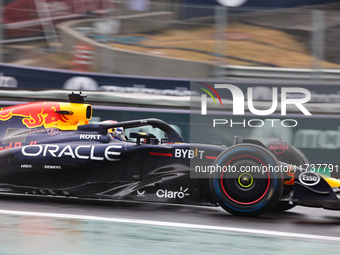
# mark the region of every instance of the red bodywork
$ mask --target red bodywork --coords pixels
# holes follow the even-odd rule
[[[0,120],[5,121],[10,119],[14,116],[18,116],[22,117],[22,123],[29,128],[33,128],[42,126],[48,124],[55,123],[59,121],[63,122],[67,122],[68,118],[61,114],[56,112],[61,110],[59,103],[53,102],[35,102],[16,106],[3,108],[0,112]]]

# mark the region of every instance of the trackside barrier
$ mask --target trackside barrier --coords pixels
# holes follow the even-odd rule
[[[73,46],[72,57],[72,63],[73,67],[72,70],[77,71],[90,71],[90,68],[92,64],[94,56],[94,48],[91,46],[85,43],[78,43]]]
[[[243,66],[226,65],[222,65],[220,67],[219,78],[248,78],[271,79],[275,79],[298,80],[313,80],[317,79],[327,81],[340,81],[340,69],[318,69],[296,68],[287,68],[265,67]]]

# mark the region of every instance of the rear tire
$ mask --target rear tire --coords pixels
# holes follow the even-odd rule
[[[284,177],[282,171],[265,171],[265,169],[279,169],[280,164],[272,153],[265,148],[252,144],[240,144],[233,146],[221,153],[214,163],[215,169],[225,169],[222,171],[216,171],[212,173],[209,181],[209,185],[213,196],[218,204],[227,211],[235,215],[246,216],[253,216],[261,214],[269,210],[274,207],[281,197],[283,186]],[[252,168],[254,171],[249,172],[245,171]]]

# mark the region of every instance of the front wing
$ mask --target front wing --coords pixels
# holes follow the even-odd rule
[[[311,171],[303,170],[298,170],[295,175],[294,188],[293,190],[294,194],[292,199],[295,204],[304,206],[313,207],[319,207],[327,209],[336,210],[340,210],[340,181],[336,179],[332,180],[335,185],[331,185],[335,187],[331,187],[329,183],[328,177],[330,179],[332,178]]]

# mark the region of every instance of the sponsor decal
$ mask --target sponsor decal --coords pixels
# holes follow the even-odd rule
[[[294,146],[298,148],[324,149],[329,149],[333,150],[340,149],[340,126],[338,126],[336,130],[327,129],[323,130],[313,129],[300,129],[296,131],[295,136],[294,142]]]
[[[101,136],[102,135],[90,134],[81,134],[80,137],[80,139],[90,140],[91,139],[98,140]]]
[[[203,159],[203,156],[205,152],[204,150],[198,150],[198,148],[194,149],[175,149],[175,157],[178,158],[190,158],[188,159],[196,158]]]
[[[59,165],[44,165],[43,168],[46,169],[61,169],[61,166]]]
[[[105,85],[99,85],[97,81],[89,77],[81,76],[75,76],[67,80],[63,86],[64,89],[81,91],[82,90],[88,90],[86,91],[92,90],[92,91],[96,90],[113,92],[126,93],[139,93],[159,95],[180,96],[189,96],[193,93],[184,87],[177,87],[174,89],[166,88],[168,89],[158,89],[145,87],[147,86],[143,84],[133,84],[133,87],[127,87],[112,85],[103,84]]]
[[[182,199],[186,196],[187,196],[191,195],[188,192],[188,188],[186,188],[180,187],[179,191],[175,191],[166,189],[158,189],[156,193],[157,197],[161,198],[178,199]]]
[[[19,87],[17,86],[18,84],[17,80],[13,77],[9,76],[3,76],[3,74],[0,74],[0,87]]]
[[[242,5],[248,0],[218,0],[216,1],[222,5],[230,7],[237,7]]]
[[[24,156],[29,157],[54,157],[58,158],[67,157],[76,159],[89,160],[95,160],[100,161],[104,160],[113,161],[117,161],[121,160],[115,157],[118,156],[122,153],[119,149],[123,146],[113,145],[107,146],[104,151],[103,148],[99,149],[98,150],[98,146],[92,145],[93,146],[87,145],[81,145],[74,147],[70,145],[65,146],[61,146],[53,144],[49,145],[29,145],[22,147],[21,151]]]
[[[12,107],[8,107],[1,109],[0,114],[0,121],[6,121],[10,119],[15,116],[23,117],[22,123],[29,128],[34,128],[60,121],[63,122],[67,122],[68,118],[61,114],[56,112],[61,110],[59,103],[53,102],[45,102],[37,104],[35,103],[30,103],[25,105],[21,105]]]
[[[288,151],[288,147],[286,144],[286,146],[281,143],[277,143],[274,145],[269,146],[269,150],[275,151],[273,152],[277,154],[281,154],[284,153],[287,149]]]
[[[313,172],[304,172],[299,175],[299,179],[300,183],[301,183],[307,186],[313,186],[317,185],[320,181],[320,179],[321,179],[319,175]]]
[[[55,135],[59,133],[59,129],[57,128],[51,128],[47,129],[47,134],[50,135]]]
[[[64,85],[63,88],[69,90],[76,90],[80,91],[85,90],[98,90],[98,83],[93,79],[89,77],[81,76],[76,76],[67,80]]]
[[[127,87],[115,86],[108,85],[104,85],[99,87],[99,90],[114,92],[127,93],[139,93],[150,94],[159,95],[180,96],[188,96],[192,95],[192,92],[191,92],[185,88],[181,88],[181,87],[174,89],[161,89],[147,88],[143,85],[141,86]]]
[[[15,147],[19,147],[23,144],[21,142],[17,142],[15,143],[11,143],[7,146],[1,147],[0,145],[0,151],[12,148],[13,147],[14,148]]]
[[[23,164],[22,163],[21,168],[27,169],[31,169],[33,166],[34,165],[27,164]]]
[[[145,190],[141,191],[137,190],[137,197],[145,197]]]

